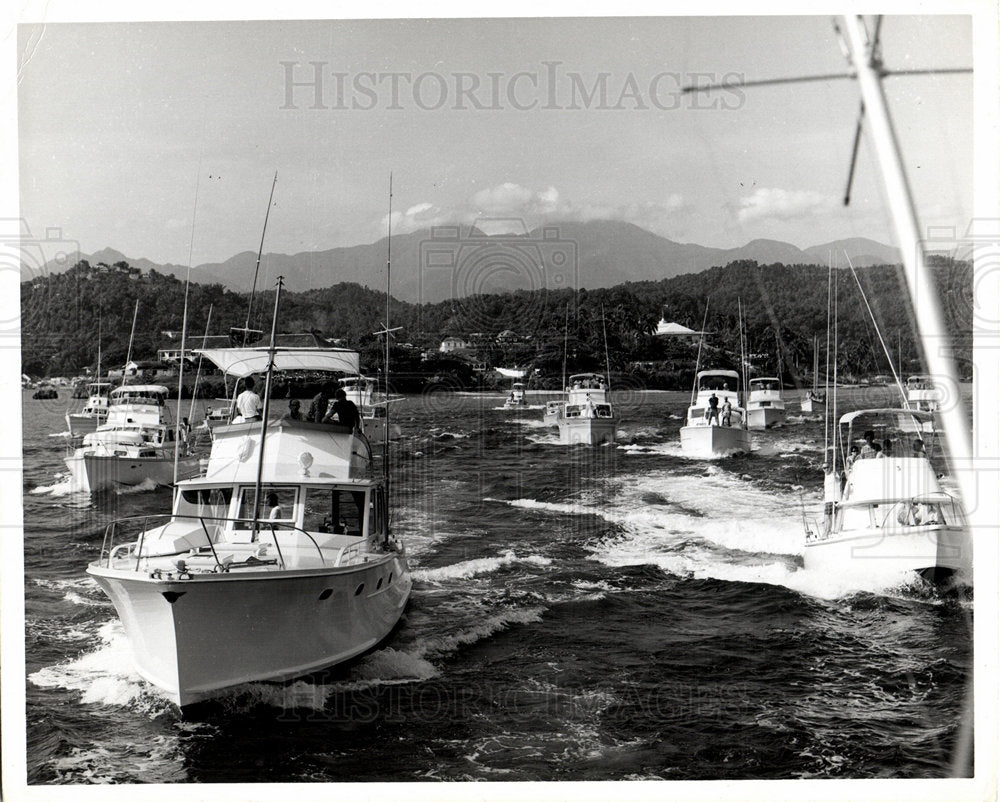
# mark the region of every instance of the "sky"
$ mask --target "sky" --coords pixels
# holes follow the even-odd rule
[[[842,205],[859,105],[858,87],[849,79],[679,95],[680,85],[848,72],[830,16],[798,16],[85,23],[22,24],[16,33],[20,68],[17,89],[20,214],[36,238],[46,231],[87,253],[106,247],[160,263],[201,264],[257,249],[273,175],[279,175],[264,250],[287,253],[372,242],[387,234],[389,174],[393,174],[392,227],[399,234],[438,224],[477,222],[496,233],[564,220],[621,219],[676,241],[731,248],[758,238],[780,239],[804,248],[855,235],[894,243],[871,143],[862,142],[850,208]],[[922,223],[964,229],[973,213],[972,75],[892,77],[885,84]],[[928,17],[888,16],[882,28],[883,58],[890,68],[972,67],[972,31],[968,15]]]

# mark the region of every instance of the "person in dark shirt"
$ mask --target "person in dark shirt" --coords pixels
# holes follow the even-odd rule
[[[319,393],[313,398],[308,412],[306,416],[307,421],[319,423],[324,421],[327,415],[328,407],[334,390],[334,386],[332,382],[327,381],[322,386]]]
[[[360,414],[356,405],[351,401],[346,398],[346,393],[343,388],[338,388],[335,394],[335,400],[325,418],[323,422],[334,422],[333,418],[336,417],[336,422],[342,425],[347,426],[353,429],[358,427],[360,420]]]

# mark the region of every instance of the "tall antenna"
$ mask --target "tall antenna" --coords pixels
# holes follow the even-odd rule
[[[249,336],[251,318],[262,255],[269,215],[277,180],[277,172],[276,170],[271,188],[258,252],[256,262],[254,275],[246,320],[244,328],[242,345],[246,346]]]

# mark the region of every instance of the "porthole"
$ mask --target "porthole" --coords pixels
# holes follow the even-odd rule
[[[356,589],[354,594],[355,596],[359,596],[364,591],[364,587],[365,587],[364,583],[361,583]]]
[[[319,596],[319,600],[326,600],[332,595],[333,591],[330,587],[322,591]]]
[[[393,580],[393,572],[390,572],[389,576],[388,574],[388,584],[391,584]]]
[[[381,576],[378,581],[376,586],[376,590],[378,590],[382,587],[383,583],[383,579]]]

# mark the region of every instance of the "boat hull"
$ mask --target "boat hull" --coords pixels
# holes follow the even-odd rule
[[[558,425],[560,436],[560,442],[564,444],[573,444],[596,445],[615,442],[617,425],[614,418],[572,418],[559,420]]]
[[[749,452],[751,448],[751,435],[749,431],[740,427],[702,425],[690,426],[680,428],[681,443],[682,449],[686,456],[701,458],[709,458],[729,455],[735,453]]]
[[[393,552],[356,566],[251,574],[195,574],[190,580],[154,579],[142,574],[91,565],[87,570],[114,603],[131,645],[136,668],[143,677],[166,692],[174,703],[181,707],[218,696],[227,689],[250,682],[289,679],[347,661],[373,648],[391,632],[405,609],[412,583],[403,553]]]
[[[74,486],[84,492],[93,492],[118,486],[135,486],[148,482],[163,486],[172,484],[174,480],[174,459],[172,455],[152,457],[142,457],[85,454],[67,457],[65,461],[72,475]],[[185,456],[178,462],[178,478],[186,478],[195,474],[199,467],[199,459]]]
[[[783,407],[752,407],[747,410],[747,424],[749,429],[765,429],[770,427],[785,420],[785,411]]]
[[[828,537],[807,540],[804,552],[804,568],[811,570],[868,570],[915,571],[935,579],[957,574],[971,578],[972,547],[968,529],[963,526],[931,526],[844,531]]]

